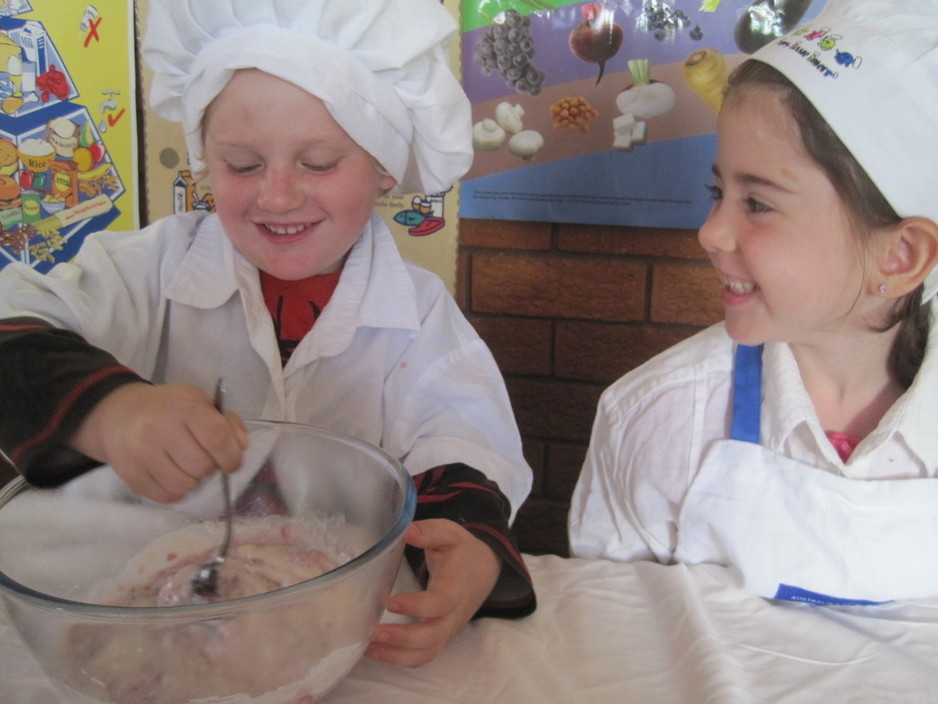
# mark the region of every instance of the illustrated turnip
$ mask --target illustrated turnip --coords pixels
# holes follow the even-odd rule
[[[674,91],[667,83],[650,80],[650,62],[647,58],[628,61],[629,68],[633,78],[633,84],[618,94],[616,98],[616,105],[622,114],[632,113],[637,120],[647,120],[667,113],[675,106],[676,96]]]
[[[581,8],[583,19],[570,33],[568,42],[571,52],[581,60],[598,64],[599,70],[596,82],[598,84],[603,76],[606,62],[617,53],[623,41],[624,33],[620,25],[613,21],[613,10],[605,7],[600,3],[586,3]]]

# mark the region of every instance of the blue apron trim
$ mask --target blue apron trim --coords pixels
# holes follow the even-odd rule
[[[841,598],[811,591],[790,585],[780,583],[774,598],[820,606],[859,606],[880,605],[888,602]]]
[[[737,345],[735,357],[732,420],[730,438],[758,444],[760,440],[762,375],[762,359],[763,345],[753,346]]]

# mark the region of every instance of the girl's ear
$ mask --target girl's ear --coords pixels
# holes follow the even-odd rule
[[[900,297],[915,289],[926,277],[938,263],[938,224],[928,218],[920,217],[911,217],[903,220],[888,232],[888,244],[878,269],[879,279],[871,284],[875,288],[885,284],[889,297]]]

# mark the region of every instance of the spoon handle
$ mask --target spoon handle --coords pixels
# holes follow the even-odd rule
[[[225,522],[225,529],[224,538],[219,551],[219,555],[223,560],[227,555],[230,543],[232,528],[232,505],[230,491],[229,475],[225,472],[220,472],[220,476],[222,487]],[[214,405],[219,412],[224,413],[226,389],[223,378],[219,378],[216,384],[214,396]]]

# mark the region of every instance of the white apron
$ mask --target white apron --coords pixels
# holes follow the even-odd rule
[[[938,595],[938,479],[859,480],[842,477],[773,453],[759,444],[762,347],[737,347],[731,439],[717,441],[704,458],[701,469],[689,489],[678,518],[676,561],[691,564],[707,563],[723,566],[721,570],[735,585],[765,597],[821,604],[863,604]]]

